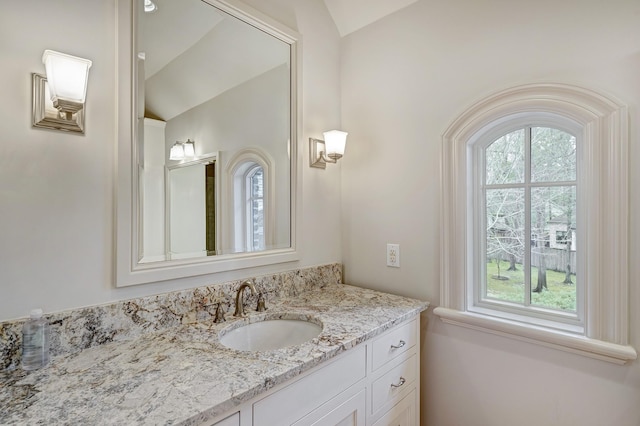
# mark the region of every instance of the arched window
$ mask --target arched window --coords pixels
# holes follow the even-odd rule
[[[571,331],[582,331],[584,326],[583,286],[576,274],[579,255],[576,224],[580,221],[578,208],[578,152],[583,146],[574,133],[578,128],[571,122],[559,116],[538,117],[536,113],[527,116],[529,122],[537,124],[520,125],[520,120],[508,121],[509,127],[501,126],[480,136],[473,145],[471,155],[473,163],[471,192],[474,203],[473,210],[476,214],[472,232],[477,250],[473,255],[473,280],[469,281],[474,299],[468,306],[469,311],[488,309],[509,313],[522,314],[535,318],[552,320],[563,324]]]
[[[226,233],[228,242],[224,245],[231,248],[231,252],[249,252],[267,250],[272,243],[274,228],[272,221],[274,201],[272,161],[268,155],[258,148],[249,148],[236,153],[230,161],[227,167],[227,179],[230,184],[227,203],[227,228],[231,231]]]
[[[624,363],[637,357],[636,350],[628,346],[628,129],[626,108],[614,100],[578,87],[549,84],[534,84],[506,90],[479,102],[455,120],[443,136],[442,217],[443,222],[441,302],[434,312],[446,322],[545,345],[617,363]]]
[[[264,196],[264,169],[259,165],[254,163],[245,175],[245,183],[244,188],[246,204],[245,222],[246,230],[246,246],[248,251],[259,251],[265,249],[265,236],[264,229],[265,225]]]

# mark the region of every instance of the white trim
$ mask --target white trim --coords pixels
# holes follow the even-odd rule
[[[240,169],[249,163],[261,166],[264,174],[264,181],[265,247],[273,246],[276,233],[276,219],[275,178],[274,161],[268,153],[259,147],[251,147],[240,150],[234,154],[225,167],[225,180],[227,184],[226,198],[221,203],[226,206],[224,213],[224,220],[225,236],[223,240],[224,247],[230,247],[236,249],[242,248],[242,251],[249,251],[246,246],[246,214],[242,214],[242,222],[238,224],[234,211],[238,210],[245,211],[245,197],[240,197],[238,191],[244,192],[246,171]]]
[[[165,197],[165,258],[160,260],[168,260],[185,259],[209,256],[206,250],[200,252],[176,254],[171,252],[171,198],[170,171],[199,164],[205,166],[214,162],[214,177],[215,175],[214,190],[215,196],[219,201],[221,198],[221,180],[220,176],[221,162],[220,154],[217,150],[210,153],[199,156],[192,160],[184,160],[178,163],[169,165],[165,165],[165,177],[164,181],[165,185],[164,189]],[[220,229],[221,215],[220,202],[215,202],[215,240],[216,252],[220,251],[221,243]],[[143,257],[139,262],[150,262],[151,260]]]
[[[622,365],[637,358],[636,350],[631,346],[615,344],[570,333],[524,323],[519,323],[499,318],[494,318],[479,314],[440,307],[436,307],[433,312],[440,317],[443,322],[493,334],[541,345],[573,353]]]
[[[530,211],[531,199],[526,197],[527,188],[547,188],[557,186],[583,188],[580,183],[580,167],[575,180],[555,182],[531,182],[530,177],[531,157],[529,153],[531,145],[531,128],[542,127],[557,129],[575,137],[577,142],[576,160],[581,157],[583,144],[581,140],[582,128],[573,121],[557,115],[533,113],[505,117],[508,121],[500,120],[499,124],[491,123],[486,126],[467,143],[468,148],[467,152],[471,157],[472,169],[468,170],[470,178],[467,186],[469,194],[468,202],[474,212],[485,212],[486,189],[505,188],[521,188],[526,201],[524,215],[526,240],[531,234]],[[576,286],[576,313],[555,311],[543,308],[537,308],[531,303],[530,292],[531,287],[530,274],[525,271],[525,303],[522,305],[489,300],[483,297],[486,290],[486,263],[481,260],[486,258],[486,215],[478,214],[470,218],[474,221],[468,228],[468,238],[474,245],[469,251],[480,255],[470,256],[473,261],[473,273],[467,283],[467,310],[480,313],[487,311],[505,311],[504,317],[509,318],[514,314],[518,316],[531,316],[532,323],[543,322],[559,323],[552,327],[566,329],[583,332],[584,307],[582,285]],[[486,148],[500,137],[518,130],[524,130],[525,153],[524,162],[526,172],[523,181],[518,183],[490,184],[484,182],[486,170],[485,157]],[[524,263],[523,268],[530,268],[530,245],[525,245]],[[576,215],[579,225],[585,210],[578,199]],[[582,284],[586,275],[584,267],[580,267],[576,272]],[[586,233],[585,226],[579,226],[579,236]],[[570,132],[564,129],[575,129]]]
[[[116,76],[118,90],[116,103],[117,129],[116,157],[115,258],[115,287],[121,287],[275,264],[299,261],[301,257],[301,230],[302,194],[301,177],[302,153],[298,141],[302,126],[301,95],[301,58],[302,46],[299,34],[238,0],[207,0],[206,2],[289,44],[291,56],[290,67],[291,89],[290,136],[289,144],[290,160],[290,247],[259,252],[230,254],[182,260],[146,263],[140,262],[138,254],[140,244],[138,228],[140,223],[138,199],[138,162],[137,134],[139,125],[134,118],[138,107],[135,94],[137,86],[135,72],[136,68],[133,43],[135,9],[133,0],[116,0],[116,31],[117,35]]]
[[[559,84],[542,83],[515,87],[493,95],[467,109],[444,133],[441,172],[441,215],[443,222],[441,237],[441,307],[435,311],[445,321],[473,328],[533,341],[613,362],[624,362],[636,358],[636,350],[627,346],[629,329],[628,280],[628,136],[627,109],[620,102],[583,88]],[[466,312],[466,284],[473,265],[467,253],[471,215],[468,197],[468,183],[470,166],[469,144],[485,132],[520,116],[538,113],[557,115],[576,123],[585,146],[581,160],[585,171],[580,186],[588,189],[587,196],[583,196],[583,226],[589,231],[579,235],[585,253],[580,261],[585,267],[583,279],[585,283],[585,331],[583,336],[487,316]],[[600,351],[593,348],[609,348]]]

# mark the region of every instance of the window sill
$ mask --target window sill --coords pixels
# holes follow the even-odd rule
[[[637,358],[637,352],[633,347],[611,343],[565,332],[493,317],[441,307],[436,307],[433,312],[440,317],[443,322],[498,335],[545,346],[597,359],[622,365]]]

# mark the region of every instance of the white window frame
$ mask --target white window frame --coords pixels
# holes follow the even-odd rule
[[[568,313],[532,306],[520,306],[504,302],[484,300],[482,296],[486,283],[485,249],[486,227],[485,214],[469,216],[468,228],[469,238],[473,243],[467,248],[472,273],[467,276],[467,311],[476,313],[549,327],[574,333],[584,334],[584,287],[581,283],[584,274],[582,250],[578,252],[579,268],[576,272],[580,280],[576,288],[576,314]],[[467,143],[469,159],[468,202],[474,212],[485,212],[486,208],[482,189],[485,172],[485,150],[492,142],[505,135],[514,131],[525,129],[525,140],[529,140],[526,130],[536,127],[553,128],[570,134],[576,137],[577,147],[576,153],[578,166],[584,161],[584,145],[581,140],[582,128],[571,119],[555,114],[532,112],[522,114],[515,114],[487,125],[473,136]],[[579,227],[578,236],[586,230],[580,225],[584,210],[584,204],[580,201],[588,195],[582,193],[586,188],[580,186],[582,167],[578,167],[576,181],[570,183],[577,187],[577,214]],[[548,187],[557,183],[527,183],[526,179],[522,186],[539,187]],[[531,214],[527,206],[525,216]]]
[[[637,358],[636,350],[628,345],[629,323],[628,288],[628,109],[618,101],[587,89],[568,85],[543,83],[515,87],[493,95],[469,108],[443,134],[441,205],[442,223],[441,289],[440,304],[434,311],[445,322],[530,342],[615,363],[622,364]],[[519,122],[531,124],[532,120],[537,124],[574,124],[564,128],[580,140],[578,190],[580,223],[578,233],[582,250],[580,278],[583,286],[583,326],[572,328],[553,320],[533,320],[527,316],[496,316],[494,311],[470,310],[470,283],[473,279],[473,226],[473,143],[492,132],[500,133]]]
[[[253,245],[255,235],[254,233],[255,227],[253,221],[253,202],[256,200],[262,200],[263,204],[263,226],[265,225],[266,213],[266,202],[265,193],[266,185],[264,185],[264,180],[265,176],[263,167],[256,163],[252,163],[248,169],[244,174],[244,193],[243,197],[245,200],[245,229],[246,247],[247,251],[256,251]],[[258,170],[262,170],[263,174],[263,195],[260,197],[254,197],[252,189],[252,180]],[[263,231],[263,246],[266,246],[265,236]],[[264,247],[258,250],[264,250]]]
[[[224,247],[230,247],[232,253],[252,251],[248,246],[248,236],[247,211],[246,204],[247,200],[246,189],[248,172],[256,166],[260,166],[263,170],[263,188],[264,228],[265,250],[272,248],[275,232],[275,184],[275,177],[274,162],[270,155],[260,148],[256,147],[249,147],[238,151],[229,160],[225,170],[225,179],[227,190],[224,199],[220,202],[224,205],[223,230],[223,241]],[[237,216],[235,212],[243,212]]]

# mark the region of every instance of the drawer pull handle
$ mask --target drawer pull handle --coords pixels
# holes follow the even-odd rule
[[[391,348],[394,349],[399,349],[405,346],[406,344],[407,343],[403,340],[400,340],[398,344],[399,345],[391,345]]]
[[[404,385],[406,381],[405,378],[401,377],[400,376],[400,380],[398,384],[393,384],[392,382],[391,387],[394,388],[398,388]]]

